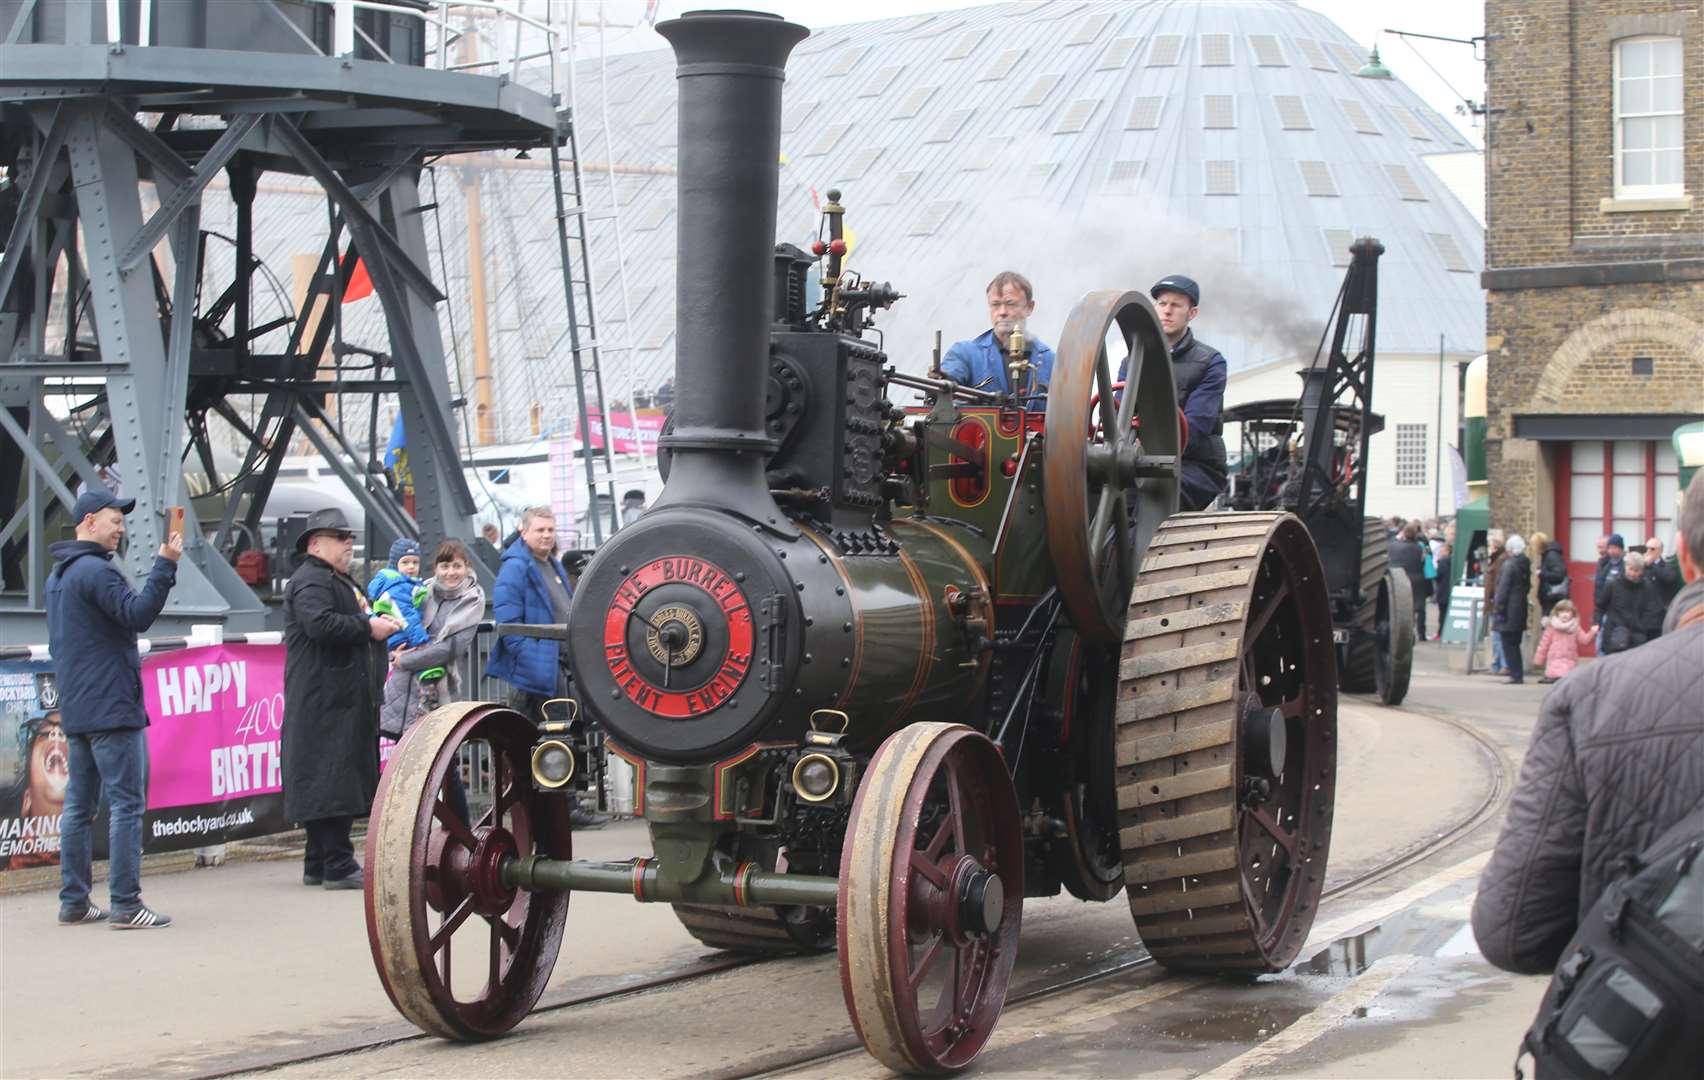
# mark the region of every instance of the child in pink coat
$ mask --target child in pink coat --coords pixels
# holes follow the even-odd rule
[[[1544,675],[1538,681],[1542,683],[1554,683],[1572,671],[1578,663],[1579,649],[1594,640],[1596,630],[1581,627],[1576,607],[1568,600],[1562,600],[1554,606],[1534,657],[1534,666],[1543,665]]]

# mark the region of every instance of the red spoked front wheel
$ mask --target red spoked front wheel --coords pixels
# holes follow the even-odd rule
[[[986,1044],[1001,1014],[1015,963],[1023,894],[1023,840],[1016,796],[1000,755],[986,736],[960,725],[925,723],[904,727],[879,748],[855,800],[841,861],[838,928],[841,975],[848,1010],[867,1049],[885,1065],[900,1072],[945,1073],[968,1066]]]
[[[457,703],[428,714],[409,729],[388,765],[376,797],[366,844],[366,911],[369,941],[380,978],[398,1012],[425,1031],[456,1040],[482,1040],[508,1032],[530,1012],[548,981],[561,945],[569,894],[528,892],[504,885],[500,868],[506,859],[530,855],[570,859],[570,804],[561,794],[539,791],[531,784],[529,759],[537,729],[514,710],[484,703]],[[474,770],[468,821],[454,808],[452,771],[462,769],[464,745]]]

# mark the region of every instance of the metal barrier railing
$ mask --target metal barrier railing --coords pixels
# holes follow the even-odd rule
[[[137,639],[138,651],[143,655],[223,644],[283,645],[282,631],[227,633],[218,625],[196,625],[190,635]],[[511,696],[510,687],[486,674],[486,667],[495,629],[495,623],[483,622],[477,627],[475,645],[470,655],[467,685],[470,697],[483,701],[506,702]],[[462,772],[471,807],[482,807],[490,803],[494,795],[494,778],[490,748],[485,743],[473,743],[461,747]],[[0,645],[0,660],[47,662],[52,659],[46,644]],[[598,792],[598,803],[624,813],[631,808],[630,784],[615,780],[613,790]]]

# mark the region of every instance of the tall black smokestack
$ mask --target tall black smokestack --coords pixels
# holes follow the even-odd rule
[[[656,25],[676,53],[679,103],[676,378],[673,433],[659,441],[672,452],[668,482],[656,505],[688,503],[715,504],[761,523],[785,523],[768,492],[764,465],[773,446],[765,427],[782,94],[785,62],[791,49],[809,34],[803,27],[766,14],[738,11],[701,11]]]

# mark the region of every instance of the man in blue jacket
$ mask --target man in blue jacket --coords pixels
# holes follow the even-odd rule
[[[549,506],[533,506],[523,511],[518,537],[505,549],[493,590],[493,617],[497,624],[567,624],[572,591],[566,570],[556,555],[555,514]],[[567,688],[560,647],[557,640],[507,635],[498,637],[487,666],[488,674],[509,683],[513,689],[510,705],[538,723],[543,701],[563,695]]]
[[[1007,344],[1013,331],[1023,331],[1035,307],[1032,284],[1022,274],[1004,270],[990,282],[985,292],[992,328],[973,338],[954,343],[943,357],[940,368],[942,375],[964,386],[1005,393],[1013,392],[1007,367]],[[1046,390],[1054,358],[1053,349],[1038,339],[1028,336],[1026,331],[1026,349],[1031,366],[1029,386],[1017,388],[1032,395],[1025,408],[1044,411]]]
[[[533,506],[522,512],[518,537],[505,548],[493,592],[493,618],[497,624],[567,624],[573,590],[566,569],[556,554],[555,512],[548,506]],[[487,673],[512,685],[509,705],[536,723],[541,721],[544,701],[568,694],[566,659],[557,640],[501,634],[493,647],[487,666]],[[603,824],[606,818],[578,807],[571,813],[574,826],[585,828]]]
[[[176,565],[183,550],[183,536],[172,532],[160,549],[141,593],[133,592],[111,558],[125,536],[125,515],[135,507],[135,500],[120,500],[104,488],[92,487],[78,496],[72,512],[76,538],[51,545],[55,565],[47,580],[45,594],[50,653],[56,668],[62,727],[69,743],[69,776],[61,822],[61,887],[58,921],[66,926],[103,921],[109,915],[91,902],[91,825],[104,788],[111,809],[109,835],[111,929],[142,929],[168,926],[172,919],[145,907],[140,898],[140,867],[148,766],[146,728],[149,723],[144,704],[136,636],[154,623],[175,581]]]

